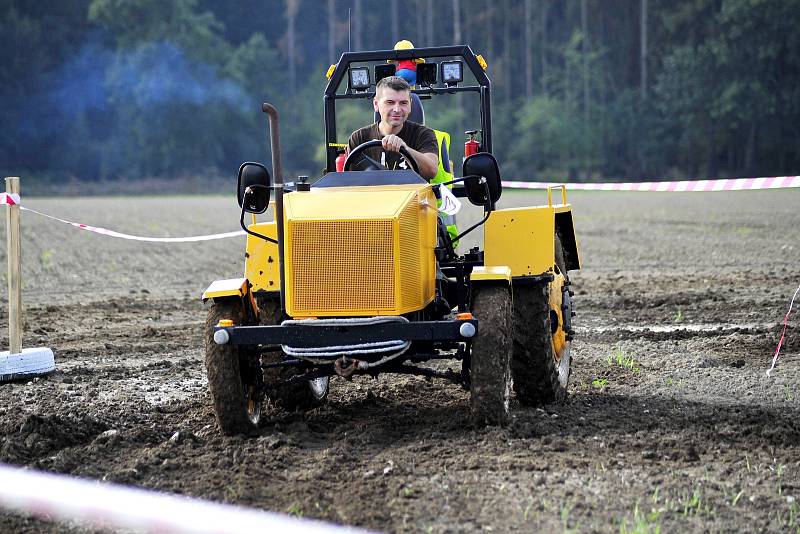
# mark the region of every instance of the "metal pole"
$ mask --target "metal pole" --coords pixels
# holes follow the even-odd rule
[[[10,354],[20,354],[22,350],[22,312],[21,289],[21,252],[20,229],[20,207],[16,205],[9,205],[6,211],[8,278],[9,324],[9,336]],[[20,194],[20,177],[6,177],[6,192],[10,194]]]
[[[269,118],[272,161],[276,196],[275,203],[275,216],[278,246],[278,250],[280,269],[280,300],[281,310],[285,312],[285,282],[284,231],[283,186],[284,182],[279,133],[279,115],[277,109],[272,105],[268,103],[262,103],[262,111],[267,114]]]

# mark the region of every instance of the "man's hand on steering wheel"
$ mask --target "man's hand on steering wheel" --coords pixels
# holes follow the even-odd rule
[[[413,171],[419,174],[420,172],[418,164],[416,160],[411,154],[401,139],[394,135],[390,135],[381,140],[370,140],[354,148],[348,155],[344,164],[344,171],[354,170],[351,167],[357,163],[360,159],[361,154],[367,149],[375,147],[381,146],[387,149],[384,144],[387,138],[396,137],[403,145],[397,147],[395,151],[399,153],[407,163]],[[393,146],[397,141],[390,140]]]
[[[382,142],[383,149],[391,152],[395,152],[399,153],[401,148],[408,149],[407,145],[403,139],[398,136],[394,134],[390,134],[383,137]]]

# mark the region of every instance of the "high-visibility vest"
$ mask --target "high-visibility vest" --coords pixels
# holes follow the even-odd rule
[[[437,130],[433,130],[436,136],[437,142],[439,159],[437,173],[431,181],[434,184],[445,182],[453,179],[453,173],[450,164],[449,154],[450,146],[450,137],[449,133]]]
[[[450,143],[450,137],[449,133],[433,129],[437,142],[439,159],[437,173],[431,180],[432,185],[452,180],[453,174],[449,159]],[[452,240],[459,234],[456,224],[455,216],[443,214],[441,216],[446,226],[448,234]],[[453,247],[457,246],[459,242],[454,242]],[[436,203],[441,206],[441,199]],[[446,187],[452,188],[452,184]]]

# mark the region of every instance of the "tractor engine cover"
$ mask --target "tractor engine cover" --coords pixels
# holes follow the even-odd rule
[[[435,257],[437,213],[435,197],[429,184],[403,184],[375,186],[313,188],[307,192],[295,192],[284,195],[285,224],[286,300],[287,313],[293,317],[399,315],[422,309],[433,300],[435,291]]]

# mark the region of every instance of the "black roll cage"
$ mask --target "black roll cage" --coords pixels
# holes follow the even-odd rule
[[[361,52],[345,52],[336,65],[325,89],[324,96],[325,143],[326,149],[326,172],[334,172],[338,147],[336,133],[336,100],[373,98],[375,93],[371,91],[353,93],[337,94],[340,85],[346,78],[351,64],[361,62],[387,61],[392,60],[396,61],[420,58],[428,59],[457,57],[461,58],[474,76],[479,85],[449,87],[445,86],[423,87],[411,91],[419,95],[428,95],[465,92],[477,92],[480,97],[481,143],[481,151],[492,153],[492,141],[490,99],[491,83],[476,56],[468,45],[420,48],[400,50],[388,50]]]

